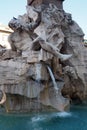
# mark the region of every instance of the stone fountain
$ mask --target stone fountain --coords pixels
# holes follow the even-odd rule
[[[86,65],[84,53],[86,50],[83,44],[82,45],[84,35],[81,29],[76,22],[72,19],[71,14],[67,13],[63,10],[63,0],[27,0],[26,14],[17,16],[18,18],[13,17],[8,25],[13,31],[9,37],[8,40],[11,46],[11,50],[1,50],[0,57],[0,89],[3,90],[3,101],[5,101],[3,105],[7,112],[14,111],[27,111],[25,112],[32,111],[44,111],[55,110],[62,111],[66,110],[69,106],[70,102],[76,101],[78,102],[82,102],[86,96],[87,86],[86,75],[87,75],[86,71],[87,67]],[[1,102],[2,105],[2,99]]]

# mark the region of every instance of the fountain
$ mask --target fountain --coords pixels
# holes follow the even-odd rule
[[[53,82],[54,88],[58,93],[58,88],[57,84],[55,80],[55,78],[49,66],[47,66],[49,72],[52,80]]]
[[[86,65],[85,61],[84,56],[85,49],[82,43],[84,34],[81,29],[76,22],[72,20],[71,14],[67,13],[63,10],[63,0],[27,0],[26,14],[17,16],[18,18],[13,17],[8,24],[13,31],[9,36],[8,40],[11,46],[10,50],[1,51],[0,56],[0,86],[1,90],[4,90],[4,95],[6,92],[6,99],[3,103],[4,108],[9,112],[16,111],[24,112],[39,111],[54,111],[63,111],[69,108],[70,100],[72,103],[75,99],[79,101],[83,101],[84,97],[86,97],[87,93],[86,94],[87,88],[87,81],[85,77],[86,73]]]

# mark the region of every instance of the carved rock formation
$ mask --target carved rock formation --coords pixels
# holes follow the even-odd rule
[[[6,95],[4,91],[2,91],[2,95],[1,93],[2,97],[0,103],[0,105],[4,104],[6,100]]]
[[[69,107],[69,101],[76,101],[74,100],[83,101],[87,94],[87,85],[86,74],[87,76],[86,70],[87,68],[84,55],[87,53],[82,43],[84,34],[81,29],[76,22],[72,20],[71,14],[66,13],[63,9],[63,3],[62,5],[63,0],[28,0],[26,10],[27,8],[27,13],[21,16],[21,14],[18,18],[14,18],[9,22],[9,26],[15,32],[12,32],[8,39],[11,45],[12,49],[7,51],[1,51],[0,56],[0,84],[1,90],[4,90],[7,96],[5,107],[7,111],[36,111],[38,110],[42,111],[55,109],[59,111],[63,111]],[[48,65],[51,70],[48,70]],[[57,85],[57,87],[54,86]]]

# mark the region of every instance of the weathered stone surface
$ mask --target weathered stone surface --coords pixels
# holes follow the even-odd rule
[[[24,64],[22,60],[18,60],[10,59],[12,60],[7,60],[3,61],[3,59],[0,63],[0,84],[16,84],[21,82],[26,81],[26,79],[25,75],[27,72],[28,66],[29,68],[28,64],[25,63]]]
[[[34,0],[36,1],[32,0],[34,1],[30,0],[27,0],[27,5],[31,5],[39,7],[37,6],[42,4],[46,5],[49,5],[49,3],[55,4],[59,9],[63,9],[62,2],[65,0]]]
[[[58,94],[56,90],[55,92],[55,89],[51,86],[52,84],[51,85],[47,85],[45,89],[43,89],[45,90],[41,92],[40,99],[41,103],[47,106],[51,106],[51,107],[56,109],[60,111],[63,111],[68,109],[69,107],[69,100],[65,98],[61,95],[61,90],[63,87],[64,83],[62,82],[58,82],[58,85],[59,89]],[[48,87],[49,86],[51,87]]]
[[[73,70],[77,73],[77,77],[79,78],[76,78],[82,82],[82,83],[79,84],[78,92],[79,91],[80,93],[80,88],[83,88],[83,95],[85,95],[85,92],[87,88],[87,83],[84,77],[84,73],[86,72],[86,66],[84,54],[85,48],[83,44],[83,37],[84,35],[80,27],[73,21],[73,24],[72,24],[66,26],[66,30],[63,29],[63,31],[66,36],[66,45],[63,47],[66,48],[66,52],[69,53],[71,52],[73,55],[71,59],[69,61],[69,65],[72,66],[73,66]],[[76,79],[75,84],[78,84],[78,82]],[[73,81],[74,79],[76,77],[73,77]],[[71,83],[72,85],[72,80]],[[75,88],[75,85],[74,86]]]
[[[33,1],[27,0],[27,13],[22,16],[19,16],[18,19],[14,18],[9,22],[9,26],[15,31],[9,36],[9,41],[11,45],[12,49],[8,53],[7,51],[3,52],[1,50],[0,57],[0,84],[1,90],[5,91],[7,95],[6,108],[7,111],[14,110],[24,110],[31,111],[38,109],[39,105],[39,110],[44,109],[49,107],[56,109],[60,111],[64,111],[69,105],[69,101],[82,101],[87,94],[87,81],[86,77],[87,73],[87,66],[86,62],[87,52],[86,48],[82,45],[84,35],[81,29],[76,22],[72,20],[71,14],[65,13],[63,9],[62,4],[63,0],[57,0],[59,1],[54,0],[48,1],[50,0]],[[56,80],[57,84],[57,91],[55,86],[54,79]],[[49,65],[51,74],[47,69]],[[67,99],[63,98],[67,96]],[[57,4],[58,1],[58,6]],[[72,58],[71,56],[72,53]]]
[[[37,63],[36,64],[32,64],[29,68],[27,72],[27,76],[32,77],[32,79],[36,80],[37,81],[48,81],[49,80],[49,76],[47,70],[47,66],[43,64]]]
[[[22,84],[22,82],[18,84],[9,84],[1,85],[1,90],[4,90],[6,93],[15,94],[28,97],[29,98],[37,98],[41,91],[44,89],[45,85],[46,84],[39,83],[32,80],[31,80],[24,82]]]
[[[29,56],[27,58],[27,62],[30,63],[37,63],[41,61],[45,61],[50,60],[52,59],[53,55],[42,49],[39,51],[35,51],[27,52],[27,54],[22,54],[25,55]],[[25,57],[26,56],[24,56],[24,57]]]

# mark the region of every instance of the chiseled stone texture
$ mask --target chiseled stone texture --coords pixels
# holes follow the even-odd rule
[[[84,99],[85,95],[86,97],[87,89],[87,82],[85,76],[87,72],[86,65],[86,61],[85,61],[87,57],[87,51],[85,47],[84,48],[83,39],[84,34],[81,29],[77,24],[77,23],[73,21],[73,24],[68,25],[67,24],[66,29],[65,31],[63,27],[63,31],[66,37],[66,42],[64,46],[65,49],[66,47],[66,51],[64,52],[70,53],[74,54],[73,55],[71,59],[70,58],[69,62],[66,63],[66,67],[68,65],[72,67],[72,70],[69,70],[68,71],[67,76],[68,74],[69,81],[66,80],[65,82],[67,81],[68,83],[64,85],[66,86],[65,89],[66,93],[69,93],[69,91],[71,91],[70,94],[69,95],[74,98],[74,94],[75,92],[75,96],[81,98],[81,100]],[[77,76],[77,80],[75,77],[72,73],[74,73],[71,71],[73,70],[76,74]],[[71,87],[71,90],[70,89]]]
[[[29,29],[29,27],[32,27],[35,23],[35,20],[32,25],[32,21],[34,19],[29,19],[29,11],[24,15],[18,17],[18,23],[16,23],[19,28],[19,31],[18,29],[12,33],[9,37],[9,42],[11,43],[12,42],[16,48],[16,51],[10,52],[10,50],[7,52],[0,51],[0,84],[1,90],[5,91],[7,95],[7,98],[5,106],[7,111],[13,110],[14,111],[18,110],[16,111],[22,110],[31,111],[35,110],[39,107],[44,110],[48,107],[50,106],[50,107],[60,111],[64,111],[69,105],[69,100],[72,101],[77,100],[82,101],[87,94],[87,60],[86,62],[87,55],[87,51],[83,44],[83,36],[84,36],[83,32],[76,22],[72,20],[71,14],[66,13],[62,8],[62,4],[61,0],[60,0],[59,7],[55,5],[56,0],[54,2],[53,0],[49,1],[36,1],[31,6],[31,7],[35,5],[36,5],[36,7],[42,3],[45,5],[44,10],[42,8],[41,17],[41,21],[34,31],[35,35]],[[33,51],[32,47],[33,41],[38,35],[42,37],[45,41],[52,45],[58,53],[65,54],[72,54],[72,57],[66,61],[61,61],[60,57],[55,57],[50,51],[50,53],[46,50],[44,49],[36,43]],[[49,66],[53,74],[58,86],[58,91],[54,89],[55,87],[52,81],[52,77],[47,68],[47,66]],[[63,97],[63,96],[67,97],[67,99]],[[29,26],[31,21],[31,25]],[[51,1],[51,4],[47,4],[50,3]],[[29,9],[28,7],[27,10]]]

